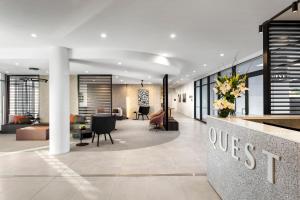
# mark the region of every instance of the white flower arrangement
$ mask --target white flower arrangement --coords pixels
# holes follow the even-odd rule
[[[223,76],[225,77],[218,77],[215,87],[213,89],[215,92],[219,97],[219,99],[214,101],[214,106],[219,112],[219,116],[223,117],[227,117],[230,113],[233,114],[234,112],[235,107],[234,103],[236,99],[242,96],[248,88],[246,86],[246,76],[241,76],[237,74],[238,75],[234,75],[231,77]]]

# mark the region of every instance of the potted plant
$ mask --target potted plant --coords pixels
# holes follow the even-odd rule
[[[246,76],[241,76],[237,74],[230,77],[227,76],[219,77],[217,79],[215,87],[213,88],[215,92],[218,95],[219,99],[214,101],[214,106],[218,111],[218,116],[224,118],[228,117],[229,114],[233,115],[235,112],[235,100],[243,95],[248,88],[246,88]]]

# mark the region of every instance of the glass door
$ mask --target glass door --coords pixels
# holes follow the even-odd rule
[[[264,108],[263,105],[263,75],[258,75],[260,76],[256,76],[250,77],[248,79],[248,84],[249,92],[248,90],[249,100],[249,115],[263,115]]]

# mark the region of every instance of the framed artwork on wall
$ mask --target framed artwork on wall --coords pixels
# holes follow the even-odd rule
[[[138,105],[144,107],[150,106],[149,105],[149,90],[145,89],[139,89],[138,92]]]
[[[181,94],[178,94],[178,102],[181,103]]]

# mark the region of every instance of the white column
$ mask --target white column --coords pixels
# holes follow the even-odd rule
[[[50,52],[49,67],[49,131],[49,135],[50,139],[49,144],[49,154],[53,155],[65,153],[70,151],[70,121],[69,117],[70,113],[69,98],[69,78],[70,74],[69,65],[69,50],[64,47],[52,47]]]

